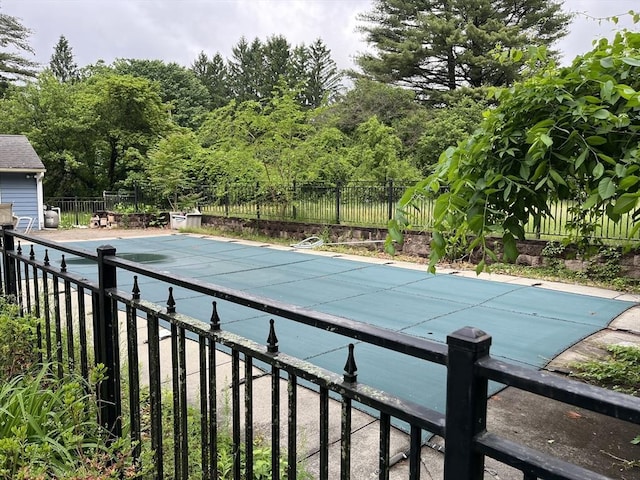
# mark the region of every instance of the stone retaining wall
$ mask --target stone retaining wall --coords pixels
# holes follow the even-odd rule
[[[328,242],[355,242],[359,240],[385,240],[387,233],[387,228],[360,227],[340,225],[325,225],[306,223],[218,217],[214,216],[203,215],[202,226],[211,226],[223,231],[242,233],[257,233],[276,238],[289,238],[295,240],[301,240],[313,236],[317,236]],[[519,255],[515,263],[523,265],[534,266],[542,265],[547,259],[543,257],[542,252],[549,242],[542,240],[517,241]],[[398,251],[410,256],[428,257],[429,251],[430,236],[428,232],[417,232],[404,234],[404,244]],[[634,278],[640,278],[640,250],[636,249],[634,251],[624,254],[620,261],[622,275]],[[575,250],[568,246],[565,251],[565,258],[561,258],[567,268],[575,271],[584,270],[591,264],[598,261],[597,257],[589,262],[576,258]],[[362,243],[363,248],[383,250],[383,243]],[[495,246],[495,252],[500,252],[501,248],[499,244]],[[472,257],[468,260],[473,263],[476,259]]]

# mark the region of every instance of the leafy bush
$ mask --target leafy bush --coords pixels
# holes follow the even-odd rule
[[[89,385],[79,376],[69,373],[61,380],[51,375],[52,365],[42,365],[40,369],[14,377],[0,386],[0,473],[1,480],[58,478],[72,480],[136,478],[138,474],[132,464],[128,441],[119,441],[107,446],[108,433],[97,423],[97,413],[95,397]]]
[[[42,320],[30,314],[20,315],[20,307],[8,301],[5,297],[0,297],[0,338],[3,342],[0,342],[0,382],[4,382],[15,375],[26,372],[30,367],[39,361],[39,352],[37,348],[38,339],[37,330]]]

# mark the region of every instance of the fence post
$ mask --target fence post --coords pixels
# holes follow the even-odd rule
[[[13,252],[15,245],[13,236],[8,235],[7,231],[13,229],[13,224],[2,224],[2,236],[4,276],[4,294],[9,297],[13,296],[15,299],[17,296],[16,271],[16,265],[15,258],[9,257],[9,252]]]
[[[340,224],[340,213],[341,191],[340,184],[338,183],[336,184],[335,193],[335,218],[336,224]]]
[[[116,267],[105,263],[104,259],[108,256],[115,256],[116,249],[108,245],[97,247],[98,281],[99,285],[98,294],[98,315],[94,343],[96,364],[103,364],[106,370],[106,378],[100,383],[98,392],[99,396],[99,421],[112,434],[111,441],[122,436],[121,414],[119,355],[118,326],[117,310],[112,300],[107,293],[107,290],[116,288]]]
[[[228,181],[225,184],[224,196],[223,198],[225,210],[225,217],[229,217],[229,210],[230,206],[229,195],[229,190],[230,186]]]
[[[474,365],[477,360],[488,355],[491,343],[491,337],[481,330],[471,327],[463,327],[447,337],[448,346],[445,453],[444,480],[482,480],[484,476],[484,455],[474,452],[473,443],[474,436],[486,429],[488,379],[478,378],[474,373]]]
[[[259,191],[260,187],[259,182],[256,182],[256,212],[257,218],[259,221],[260,217],[260,198]]]
[[[388,220],[391,220],[393,217],[393,209],[394,203],[393,199],[394,197],[393,192],[394,194],[394,188],[393,179],[389,179],[388,184],[388,190],[387,194],[388,204]]]

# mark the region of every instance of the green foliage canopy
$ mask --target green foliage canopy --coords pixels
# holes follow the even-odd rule
[[[27,28],[15,17],[0,13],[0,84],[6,85],[6,83],[18,79],[22,79],[35,76],[35,68],[38,64],[24,57],[25,53],[33,54],[34,52],[28,41],[31,31]]]
[[[461,244],[470,251],[477,247],[485,253],[477,271],[484,269],[486,255],[496,258],[486,242],[489,236],[502,236],[504,260],[515,260],[517,253],[515,238],[524,238],[524,224],[551,215],[549,203],[558,200],[577,200],[581,205],[573,214],[574,233],[578,240],[588,240],[602,214],[617,222],[625,214],[640,216],[640,33],[624,32],[616,35],[613,41],[600,40],[591,52],[576,58],[571,66],[558,69],[552,66],[510,88],[492,90],[492,95],[500,101],[499,106],[486,112],[481,128],[465,142],[443,152],[434,173],[406,192],[400,203],[397,217],[390,225],[392,236],[398,238],[400,229],[411,223],[410,213],[420,197],[435,196],[432,250],[430,266],[432,270],[451,244]],[[640,228],[640,223],[636,223],[629,235],[635,235]]]
[[[364,73],[379,81],[408,87],[416,91],[423,100],[440,102],[442,90],[454,90],[462,86],[479,87],[486,85],[508,85],[516,79],[522,63],[499,64],[490,53],[499,45],[506,48],[522,48],[531,44],[550,45],[565,33],[570,17],[562,12],[560,1],[546,0],[375,0],[373,10],[360,16],[363,22],[361,29],[376,52],[361,55],[357,60]]]

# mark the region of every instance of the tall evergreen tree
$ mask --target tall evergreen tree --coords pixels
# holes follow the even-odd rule
[[[261,97],[266,98],[270,98],[276,86],[283,81],[289,85],[289,80],[288,75],[290,72],[291,53],[289,44],[284,36],[279,35],[269,37],[262,48],[262,56],[264,64],[262,69],[263,73],[263,81],[261,87]]]
[[[231,95],[231,90],[229,84],[229,72],[224,60],[218,52],[211,59],[203,52],[201,52],[194,62],[191,68],[195,75],[208,90],[210,98],[210,108],[214,109],[224,106],[230,101]]]
[[[232,57],[228,63],[233,97],[239,102],[250,100],[259,100],[263,91],[263,66],[264,68],[262,42],[256,37],[250,45],[244,36],[239,41],[232,49]]]
[[[49,64],[53,74],[59,81],[64,83],[70,81],[75,81],[78,77],[78,70],[77,65],[74,61],[73,56],[72,49],[64,35],[61,35],[58,42],[55,47],[54,51]]]
[[[340,92],[342,76],[338,70],[335,62],[331,57],[330,51],[326,46],[321,39],[317,39],[308,48],[309,56],[308,67],[307,71],[308,79],[305,91],[307,104],[313,108],[320,106],[324,100],[331,101],[335,99]]]
[[[25,54],[32,54],[35,52],[28,42],[31,31],[27,28],[15,17],[0,13],[0,93],[4,90],[9,82],[35,76],[35,69],[38,64],[25,58]]]
[[[434,100],[438,91],[455,89],[462,86],[479,87],[485,85],[508,85],[517,78],[521,64],[515,63],[506,65],[494,59],[491,53],[495,47],[518,48],[531,44],[548,46],[565,34],[571,16],[562,12],[560,1],[552,0],[375,0],[373,10],[360,16],[365,23],[359,27],[375,50],[375,54],[363,54],[356,60],[366,75],[382,82],[414,88],[424,99]]]

